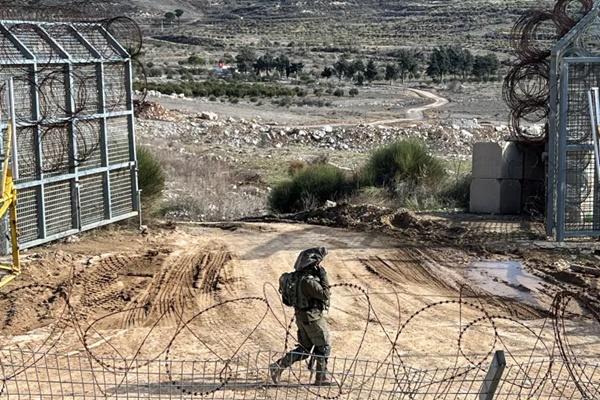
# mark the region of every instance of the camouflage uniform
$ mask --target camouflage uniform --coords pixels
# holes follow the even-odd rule
[[[276,383],[283,369],[289,367],[294,363],[310,357],[311,349],[316,358],[316,376],[315,385],[325,385],[330,383],[327,376],[327,360],[331,350],[328,324],[323,314],[324,310],[328,308],[330,297],[329,283],[325,269],[317,264],[306,268],[298,267],[298,262],[295,270],[301,270],[303,274],[300,279],[298,297],[304,297],[298,302],[309,306],[305,308],[295,308],[295,319],[298,330],[297,332],[298,346],[291,351],[271,366],[271,376]],[[322,249],[323,257],[327,250]]]

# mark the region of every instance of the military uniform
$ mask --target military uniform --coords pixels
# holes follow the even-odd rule
[[[295,307],[295,317],[297,329],[298,346],[291,351],[271,366],[271,375],[274,382],[278,381],[282,369],[290,367],[294,363],[310,357],[311,349],[316,358],[316,375],[315,384],[320,385],[330,384],[327,374],[327,360],[331,350],[328,324],[323,314],[324,310],[328,307],[330,296],[329,284],[325,270],[321,266],[304,269],[298,285],[298,303],[306,307]]]

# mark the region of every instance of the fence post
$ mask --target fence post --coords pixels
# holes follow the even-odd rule
[[[479,400],[492,400],[493,398],[503,373],[506,366],[506,362],[505,358],[504,351],[500,350],[495,352],[493,359],[488,371],[479,391]]]

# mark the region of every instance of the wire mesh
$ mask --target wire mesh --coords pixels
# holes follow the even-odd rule
[[[487,398],[490,380],[487,374],[487,366],[480,368],[465,367],[416,369],[397,364],[366,360],[355,360],[331,357],[329,361],[328,376],[332,382],[331,386],[314,386],[315,373],[305,363],[297,363],[291,368],[284,370],[277,386],[270,382],[269,362],[281,354],[266,352],[239,355],[236,359],[191,361],[162,359],[148,360],[139,368],[116,372],[116,368],[123,360],[107,357],[97,360],[87,357],[85,353],[59,354],[32,353],[22,350],[5,350],[1,353],[3,382],[1,397],[9,399],[41,398],[46,399],[93,399],[97,398],[156,399],[162,398],[179,399],[199,398],[210,399],[360,399],[464,399]],[[563,362],[545,360],[508,365],[499,381],[494,398],[499,399],[585,399]],[[597,364],[587,363],[578,365],[580,382],[593,393],[600,384],[600,369]]]
[[[105,217],[106,210],[104,201],[100,202],[97,200],[105,197],[106,195],[104,188],[104,173],[82,177],[80,183],[81,220],[83,225],[93,224],[102,221]]]
[[[70,180],[65,182],[61,182],[49,184],[45,186],[45,192],[44,201],[46,217],[46,230],[48,235],[52,235],[70,230],[74,228],[73,223],[72,205],[73,197],[72,189]]]
[[[19,200],[17,204],[17,212],[19,216],[17,227],[19,231],[21,241],[26,242],[37,239],[40,235],[38,222],[39,210],[38,206],[39,202],[39,193],[38,188],[29,188],[19,190]]]
[[[560,149],[565,152],[564,174],[565,206],[565,231],[567,235],[576,234],[580,232],[590,232],[600,229],[600,218],[597,187],[598,179],[595,167],[595,159],[593,150],[592,133],[587,95],[590,88],[600,86],[600,62],[569,62],[568,64],[568,74],[561,78],[566,80],[566,93],[562,93],[567,112],[562,114],[567,118],[560,123],[565,127],[560,133],[565,136],[566,147]]]
[[[131,212],[133,205],[133,197],[131,180],[132,172],[128,170],[117,170],[110,172],[111,202],[111,209],[113,216],[120,216]]]
[[[21,247],[28,247],[29,243],[37,244],[71,233],[77,228],[84,229],[133,215],[137,207],[137,178],[133,168],[135,164],[135,153],[132,149],[133,137],[133,108],[130,76],[131,58],[109,32],[124,41],[126,46],[138,52],[142,42],[135,34],[137,25],[126,17],[104,21],[80,23],[63,23],[0,21],[0,82],[13,78],[15,94],[15,120],[17,136],[16,150],[19,174],[16,183],[20,199]],[[0,86],[0,101],[5,102],[6,86],[3,82]],[[109,192],[108,175],[115,179],[114,192]],[[1,103],[0,110],[6,110],[8,105]],[[1,120],[6,121],[8,115],[3,115]],[[112,217],[108,211],[111,203]]]

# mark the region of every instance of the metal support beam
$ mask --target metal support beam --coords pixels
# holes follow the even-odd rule
[[[25,59],[30,60],[30,62],[35,62],[36,58],[32,51],[25,46],[4,24],[5,23],[0,22],[0,32],[4,34],[18,49],[21,52]]]
[[[98,80],[101,112],[105,115],[102,119],[101,134],[101,144],[100,148],[101,152],[101,158],[102,166],[107,168],[103,176],[103,197],[105,218],[112,219],[112,207],[111,194],[110,171],[108,167],[110,164],[109,159],[108,148],[109,134],[106,113],[105,86],[104,81],[104,65],[102,62],[98,67],[97,74],[98,72]]]
[[[43,153],[42,132],[38,123],[33,126],[34,132],[34,143],[36,155],[35,160],[35,175],[37,180],[43,183],[45,179],[43,169],[44,156]],[[38,237],[43,238],[47,237],[46,222],[46,211],[44,199],[45,197],[45,186],[41,183],[37,192],[36,199],[38,210],[38,219],[37,223],[38,227]],[[37,89],[38,81],[38,69],[37,64],[34,64],[32,71],[32,82],[35,84],[31,86],[32,105],[33,109],[32,115],[33,121],[38,121],[42,118],[40,108],[40,102],[39,93]]]
[[[132,171],[132,181],[133,209],[139,213],[139,225],[142,225],[141,193],[139,188],[137,156],[136,145],[135,124],[133,112],[134,108],[133,99],[133,65],[130,59],[126,64],[126,77],[127,107],[131,112],[128,120],[129,142],[130,160],[135,163],[135,167]]]
[[[97,59],[94,61],[98,61],[102,59],[101,55],[85,37],[75,28],[73,24],[69,24],[68,26],[70,30],[74,33],[75,36],[83,46],[87,48],[90,53]]]
[[[556,151],[558,131],[557,127],[558,99],[558,56],[553,52],[551,56],[549,88],[549,117],[548,124],[549,128],[548,137],[548,149],[546,191],[546,232],[547,236],[553,236],[556,221],[555,216],[555,194],[557,189],[556,182],[556,170],[557,166]]]
[[[569,71],[567,63],[563,63],[561,67],[560,80],[559,113],[558,146],[558,157],[557,192],[557,200],[556,237],[557,241],[564,241],[565,237],[566,211],[566,171],[567,149],[567,126],[566,122],[568,117],[568,91]]]
[[[480,388],[479,393],[479,400],[493,400],[494,396],[499,384],[506,366],[506,362],[504,352],[500,350],[495,353],[491,364],[489,368],[485,378]]]

